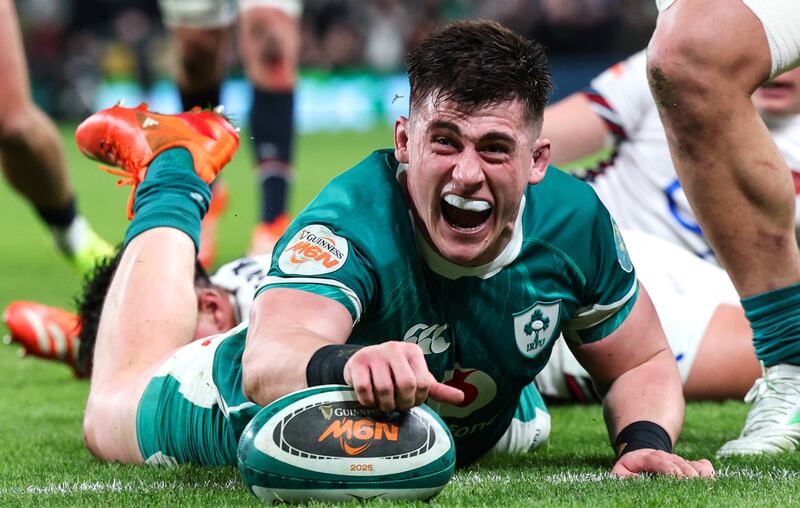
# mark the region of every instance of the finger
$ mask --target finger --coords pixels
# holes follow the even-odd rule
[[[348,362],[349,367],[347,371],[350,378],[350,385],[355,390],[358,401],[362,406],[375,407],[376,403],[375,398],[375,394],[372,389],[372,378],[368,366],[359,362]],[[348,378],[345,375],[345,380]]]
[[[681,470],[682,477],[691,478],[695,478],[699,477],[699,473],[691,463],[678,455],[674,454],[670,454],[670,458],[673,463]]]
[[[622,478],[630,478],[638,476],[638,473],[631,471],[623,464],[620,459],[613,467],[611,471],[611,475],[616,476]]]
[[[370,370],[367,365],[360,362],[355,362],[351,361],[346,364],[345,379],[350,378],[349,383],[353,388],[356,394],[359,403],[368,407],[375,407],[376,403],[375,397],[373,391],[373,385]]]
[[[370,363],[370,370],[372,381],[372,385],[376,399],[376,406],[382,410],[387,412],[395,410],[394,387],[394,383],[389,366],[385,361],[378,360]]]
[[[414,406],[417,386],[417,377],[409,364],[408,359],[403,355],[390,358],[390,367],[394,385],[394,399],[395,409],[401,411],[407,410]]]
[[[703,459],[696,461],[689,461],[697,471],[702,478],[714,478],[716,475],[714,467],[712,463],[707,459]]]
[[[463,402],[464,398],[464,393],[460,390],[454,387],[449,386],[435,381],[431,386],[429,393],[429,397],[437,401],[453,405],[457,405]]]
[[[408,362],[416,377],[416,381],[415,406],[422,404],[428,397],[431,387],[436,381],[434,377],[429,371],[427,364],[424,359],[424,355],[420,352],[416,354],[408,354]]]

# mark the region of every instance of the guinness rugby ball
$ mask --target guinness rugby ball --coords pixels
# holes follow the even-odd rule
[[[452,436],[443,421],[427,406],[416,407],[407,412],[387,414],[377,409],[360,405],[353,390],[347,386],[328,385],[310,388],[287,395],[262,409],[247,426],[239,442],[238,451],[239,470],[246,486],[257,497],[267,502],[348,501],[379,498],[386,499],[427,500],[436,495],[452,477],[455,464],[455,449]]]

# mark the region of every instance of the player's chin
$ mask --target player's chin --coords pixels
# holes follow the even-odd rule
[[[466,230],[448,224],[440,232],[441,234],[438,240],[437,245],[439,251],[443,257],[456,264],[464,266],[474,266],[480,264],[479,260],[484,254],[491,235],[491,228],[489,224],[485,224],[478,228],[471,228]]]

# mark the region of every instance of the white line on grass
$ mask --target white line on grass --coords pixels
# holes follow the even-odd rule
[[[126,482],[115,480],[108,482],[65,482],[40,486],[31,486],[19,488],[0,489],[0,496],[17,495],[69,495],[89,492],[93,493],[118,492],[153,493],[168,491],[184,491],[202,489],[209,489],[223,491],[234,491],[242,488],[241,481],[233,478],[221,483],[212,481],[190,483],[174,481],[156,481],[152,482],[138,481]]]
[[[749,468],[743,468],[725,467],[717,471],[716,478],[726,479],[730,478],[735,479],[767,481],[776,481],[780,480],[787,481],[793,481],[800,480],[800,471],[784,469],[768,469],[764,470]],[[608,473],[561,473],[554,475],[549,475],[543,478],[545,482],[553,484],[597,483],[598,482],[619,480],[620,478],[612,476]]]

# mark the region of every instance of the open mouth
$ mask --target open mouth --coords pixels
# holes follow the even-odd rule
[[[465,198],[451,194],[447,194],[441,201],[442,217],[453,227],[467,232],[476,230],[486,222],[488,221],[492,214],[492,207],[487,201],[483,200]]]

